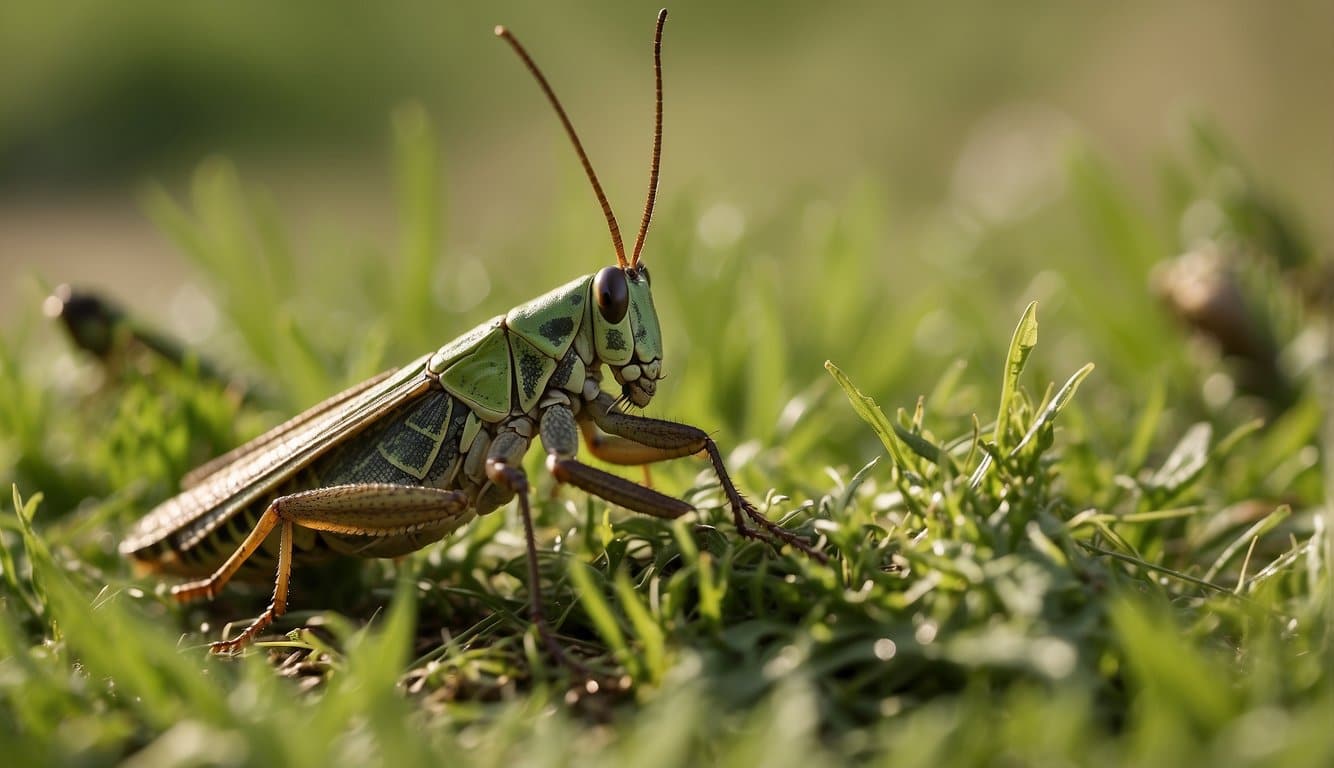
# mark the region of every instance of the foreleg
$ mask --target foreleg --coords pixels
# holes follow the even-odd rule
[[[691,425],[623,413],[612,408],[613,399],[604,393],[581,411],[581,417],[590,418],[601,430],[643,447],[632,452],[626,447],[617,448],[621,455],[652,460],[664,460],[703,452],[707,454],[731,507],[738,532],[745,537],[766,541],[777,546],[775,539],[792,546],[821,562],[827,562],[827,557],[803,539],[767,519],[737,490],[728,473],[717,445],[705,431]]]

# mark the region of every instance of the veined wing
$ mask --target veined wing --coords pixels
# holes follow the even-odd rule
[[[432,381],[423,375],[429,354],[395,371],[378,377],[378,383],[369,386],[361,385],[327,400],[237,449],[232,464],[219,466],[205,477],[197,470],[190,474],[197,484],[156,507],[140,521],[121,544],[120,551],[128,555],[153,546],[171,536],[177,549],[188,549],[227,520],[272,491],[339,443],[365,428],[389,410],[417,398],[429,390]]]

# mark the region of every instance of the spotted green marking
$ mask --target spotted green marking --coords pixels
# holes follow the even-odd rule
[[[645,362],[661,359],[663,353],[660,327],[649,284],[644,278],[628,281],[630,301],[630,310],[628,314],[632,321],[635,354],[638,359]]]
[[[509,340],[520,410],[527,412],[536,406],[543,391],[557,366],[557,360],[545,354],[521,336],[511,333]]]
[[[633,347],[631,343],[631,331],[630,316],[628,312],[625,317],[618,323],[614,325],[608,324],[599,316],[595,323],[594,338],[597,357],[603,362],[610,365],[623,365],[629,363],[633,356]]]
[[[521,336],[534,347],[553,360],[559,360],[570,347],[585,315],[592,276],[582,276],[540,297],[512,309],[505,317],[505,323],[511,332]]]
[[[554,372],[548,381],[548,386],[559,388],[572,393],[581,393],[586,375],[586,370],[583,362],[577,353],[572,350],[558,363]]]

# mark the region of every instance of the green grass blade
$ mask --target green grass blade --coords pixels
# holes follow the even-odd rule
[[[1013,401],[1018,391],[1018,381],[1033,349],[1037,345],[1038,323],[1036,315],[1037,302],[1031,302],[1025,309],[1011,339],[1006,359],[996,426],[993,435],[993,441],[998,447],[1002,446],[1013,410]]]
[[[642,600],[641,595],[624,571],[618,571],[614,581],[614,588],[622,609],[629,620],[642,647],[643,671],[646,675],[647,682],[655,685],[661,682],[666,672],[667,663],[664,631]]]
[[[1030,426],[1020,441],[1015,447],[1014,452],[1018,452],[1024,448],[1046,429],[1050,428],[1056,417],[1069,403],[1083,381],[1091,374],[1095,367],[1093,363],[1088,363],[1073,374],[1069,378],[1049,401]]]
[[[1218,573],[1229,564],[1236,554],[1255,540],[1264,536],[1271,531],[1291,514],[1291,507],[1287,505],[1281,505],[1252,525],[1225,548],[1206,572],[1202,578],[1206,581],[1213,582]]]
[[[826,360],[824,366],[844,391],[855,412],[870,426],[896,464],[901,467],[908,466],[901,452],[892,424],[873,398],[863,394],[851,381],[841,369],[831,361]]]
[[[1196,480],[1207,466],[1209,455],[1209,444],[1212,437],[1212,425],[1202,422],[1192,426],[1181,439],[1160,468],[1151,475],[1144,483],[1145,487],[1156,492],[1157,504],[1176,496],[1188,485]]]
[[[641,671],[635,668],[637,660],[632,652],[622,628],[604,595],[599,576],[589,565],[575,560],[569,567],[569,574],[584,611],[590,618],[596,631],[618,660],[629,668],[634,669],[633,675]]]
[[[425,346],[440,340],[431,338],[433,330],[431,320],[435,317],[433,291],[443,240],[441,214],[444,204],[440,179],[440,154],[426,110],[416,103],[398,108],[393,115],[394,156],[398,206],[400,212],[398,260],[390,306],[394,313],[393,327],[410,333],[416,345]]]

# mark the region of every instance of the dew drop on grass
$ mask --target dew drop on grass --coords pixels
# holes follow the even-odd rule
[[[897,647],[893,640],[886,638],[881,638],[876,640],[873,647],[873,651],[877,659],[884,661],[888,661],[896,655]]]

